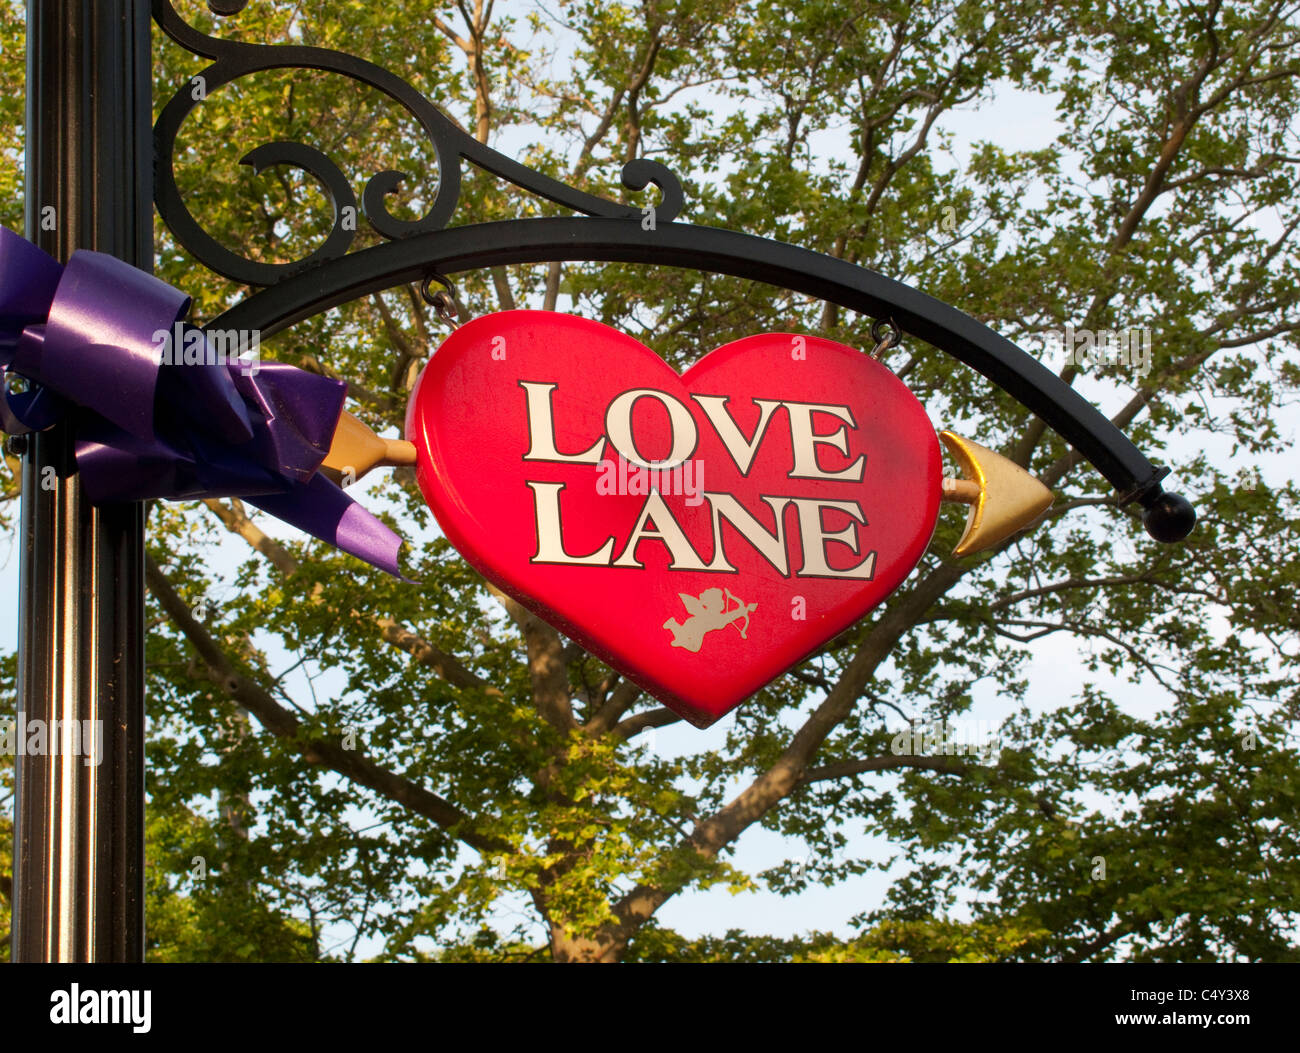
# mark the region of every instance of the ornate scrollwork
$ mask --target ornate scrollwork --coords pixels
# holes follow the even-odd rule
[[[314,264],[345,255],[354,239],[356,225],[340,222],[347,208],[356,209],[356,196],[342,171],[323,152],[299,142],[275,141],[256,148],[240,160],[258,173],[272,165],[292,165],[318,180],[334,211],[333,228],[323,243],[306,257],[289,263],[266,263],[248,259],[227,249],[200,226],[184,203],[175,178],[175,143],[184,120],[212,91],[253,73],[279,69],[306,69],[338,73],[383,92],[416,118],[434,149],[437,161],[437,192],[424,217],[413,221],[392,216],[385,201],[409,175],[388,169],[370,177],[360,199],[367,222],[383,239],[396,240],[442,229],[449,222],[459,199],[462,160],[546,199],[591,217],[640,219],[642,209],[587,194],[514,161],[472,138],[406,81],[372,63],[341,52],[308,46],[254,44],[208,36],[184,21],[169,0],[154,0],[154,19],[163,31],[182,48],[214,61],[171,96],[155,124],[156,203],[163,220],[180,243],[200,262],[231,280],[264,287]],[[680,182],[664,164],[639,158],[623,166],[622,185],[636,192],[652,184],[660,190],[661,200],[655,207],[655,223],[671,223],[684,203]],[[228,16],[241,12],[248,0],[207,0],[213,14]],[[192,90],[198,77],[203,91]]]

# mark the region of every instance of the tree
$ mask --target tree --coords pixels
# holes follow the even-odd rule
[[[341,48],[399,72],[483,140],[587,191],[616,199],[620,164],[641,156],[667,162],[687,188],[684,219],[779,238],[874,268],[955,304],[1033,351],[1049,331],[1151,330],[1150,371],[1060,367],[1155,459],[1174,463],[1202,518],[1184,545],[1154,544],[1104,481],[1017,403],[913,338],[891,363],[939,422],[953,421],[1029,468],[1058,494],[1044,523],[981,557],[951,558],[960,523],[945,513],[930,553],[889,602],[739,708],[719,749],[669,758],[643,746],[647,733],[679,719],[483,581],[437,536],[409,472],[397,471],[368,497],[413,544],[410,587],[320,545],[296,541],[234,500],[150,509],[151,955],[347,959],[381,936],[384,957],[463,959],[1047,960],[1297,958],[1297,493],[1291,482],[1244,486],[1206,446],[1255,458],[1288,444],[1297,369],[1297,13],[1285,2],[1005,3],[653,0],[637,5],[562,1],[510,18],[486,1],[425,7],[261,2],[230,20],[181,4],[195,24],[222,35]],[[255,179],[237,161],[250,146],[283,138],[312,143],[352,176],[408,171],[392,207],[415,219],[427,208],[432,152],[400,109],[336,76],[298,72],[255,75],[212,96],[185,126],[179,179],[191,211],[225,244],[257,260],[297,260],[318,244],[333,218],[309,177],[280,166]],[[464,275],[459,296],[470,315],[525,304],[570,309],[637,334],[676,365],[749,332],[798,326],[862,347],[872,320],[737,278],[637,266],[543,265]],[[263,354],[347,379],[354,410],[379,431],[400,429],[407,392],[441,332],[415,288],[397,288],[302,324],[267,344]],[[845,940],[817,932],[793,941],[735,932],[691,941],[658,925],[655,912],[673,897],[719,884],[797,892],[878,866],[849,839],[863,831],[888,835],[912,867]],[[1160,702],[1154,716],[1128,712],[1095,683],[1047,715],[1022,708],[1029,642],[1051,636],[1074,640],[1093,668],[1127,676]],[[950,162],[944,126],[1010,87],[1059,99],[1060,138],[1025,152],[980,143],[963,165]],[[894,751],[888,719],[959,720],[984,684],[996,691],[1007,717],[998,752],[976,757]],[[209,319],[247,292],[200,269],[160,228],[158,274],[195,296],[194,318]],[[477,171],[465,183],[457,222],[560,211]],[[728,861],[739,840],[758,826],[804,841],[812,864],[749,875]],[[4,5],[1,119],[19,124],[19,23]],[[203,64],[158,38],[158,106]],[[514,933],[490,922],[498,896],[520,895],[532,914]],[[6,150],[0,177],[16,189],[18,156]],[[18,474],[7,458],[10,524]]]

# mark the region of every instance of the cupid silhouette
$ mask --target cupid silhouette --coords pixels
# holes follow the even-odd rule
[[[690,616],[685,623],[680,623],[674,618],[668,619],[662,626],[673,633],[672,646],[680,647],[699,653],[705,633],[731,625],[736,627],[742,639],[747,639],[750,613],[756,610],[757,604],[746,604],[727,589],[715,588],[706,589],[697,597],[679,592],[679,598]],[[744,625],[735,624],[743,617]],[[735,605],[728,610],[727,601]]]

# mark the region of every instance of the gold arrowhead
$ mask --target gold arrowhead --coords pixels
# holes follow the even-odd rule
[[[1053,504],[1053,493],[1023,468],[997,453],[948,431],[941,431],[939,436],[967,478],[943,480],[944,498],[971,505],[964,533],[954,550],[956,556],[966,556],[994,546],[1030,524]]]

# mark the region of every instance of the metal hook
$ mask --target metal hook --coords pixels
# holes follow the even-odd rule
[[[881,360],[884,354],[901,344],[902,334],[896,323],[891,319],[875,319],[870,328],[870,333],[875,345],[869,354],[873,359]],[[884,332],[887,326],[888,333]]]
[[[420,292],[424,301],[432,307],[439,318],[454,330],[459,327],[455,285],[449,278],[432,271],[421,283]],[[430,286],[435,282],[444,287],[432,292]]]

